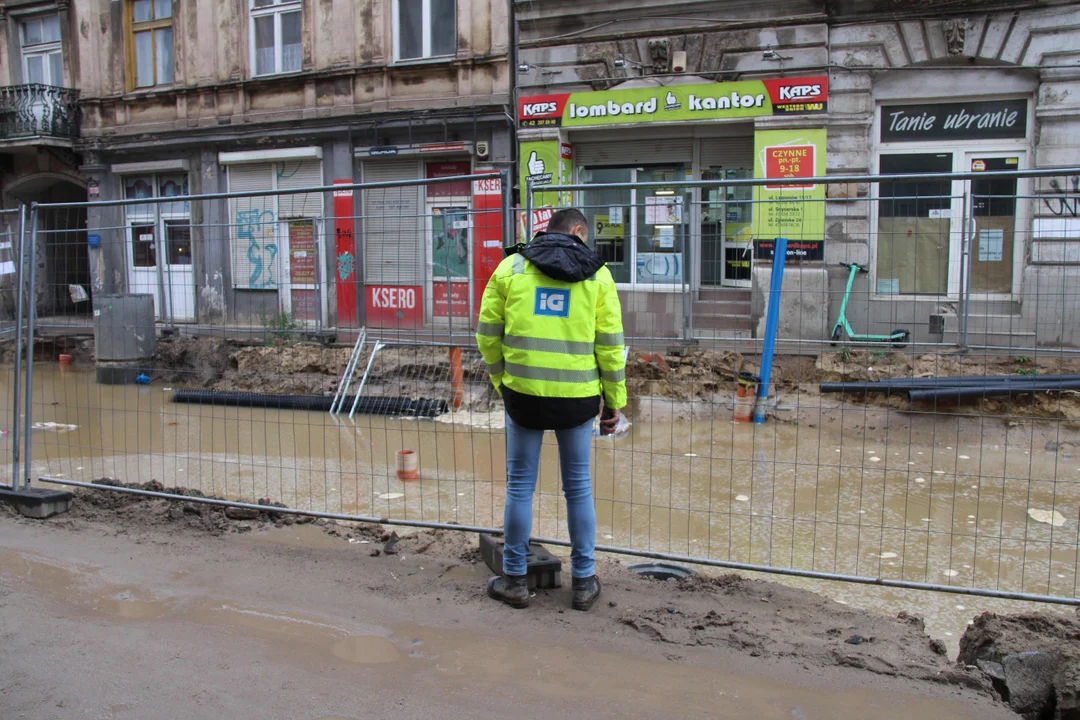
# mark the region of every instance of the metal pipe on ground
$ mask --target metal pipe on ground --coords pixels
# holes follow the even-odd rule
[[[841,581],[885,587],[950,593],[963,595],[1080,606],[1080,597],[1066,597],[908,581],[787,568],[782,568],[668,553],[602,545],[596,545],[595,550],[599,552],[700,565],[747,572],[756,572],[813,579]],[[296,515],[335,520],[489,534],[500,536],[504,533],[501,529],[477,526],[321,512],[222,500],[211,498],[68,480],[42,476],[39,481],[65,486],[146,496],[178,501],[249,509],[282,515]],[[570,547],[570,542],[566,540],[536,537],[529,542],[553,546]]]

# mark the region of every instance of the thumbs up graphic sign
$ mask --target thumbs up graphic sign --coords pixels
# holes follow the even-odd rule
[[[533,150],[527,162],[528,171],[530,175],[540,175],[545,173],[545,164],[543,160],[538,158],[536,150]]]
[[[671,91],[668,91],[666,99],[666,103],[668,107],[678,104],[678,100]]]

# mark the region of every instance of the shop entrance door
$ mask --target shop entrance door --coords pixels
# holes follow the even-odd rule
[[[167,318],[179,322],[192,322],[195,318],[194,279],[192,264],[192,253],[190,220],[185,216],[176,218],[165,217],[156,222],[152,217],[145,220],[130,219],[128,227],[129,255],[128,279],[132,292],[154,294],[156,319],[163,320]],[[161,279],[158,275],[158,262],[163,262]],[[164,285],[165,297],[160,296]],[[161,239],[166,247],[161,249]]]
[[[753,255],[751,236],[752,186],[740,187],[703,188],[701,220],[701,255],[700,276],[702,286],[750,287]],[[711,169],[702,171],[702,180],[740,179],[752,176],[752,170],[728,169]]]
[[[1000,295],[1013,293],[1016,275],[1016,260],[1020,257],[1016,244],[1018,178],[975,178],[971,181],[969,217],[970,221],[970,281],[972,294]],[[1021,169],[1021,157],[1017,154],[967,153],[968,169],[974,173]]]
[[[430,249],[430,290],[428,294],[432,299],[432,318],[469,320],[469,299],[471,295],[471,234],[470,211],[466,204],[429,204],[427,216],[429,220],[428,234]]]

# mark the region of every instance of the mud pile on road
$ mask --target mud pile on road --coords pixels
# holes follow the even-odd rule
[[[312,518],[256,509],[219,506],[195,501],[183,502],[143,495],[104,490],[80,490],[69,514],[63,517],[117,525],[128,531],[160,526],[181,527],[195,531],[218,535],[228,532],[244,532],[268,527],[290,525],[296,522],[311,522]],[[93,484],[105,487],[123,487],[154,492],[168,492],[192,498],[221,499],[206,495],[197,489],[178,487],[167,487],[156,481],[126,484],[110,478],[101,478]],[[264,498],[257,500],[257,504],[274,507],[287,508],[283,504]]]
[[[985,613],[977,617],[961,639],[958,661],[979,668],[992,683],[999,696],[1023,717],[1038,720],[1077,720],[1080,716],[1080,620],[1065,617],[1036,614],[1007,616]]]

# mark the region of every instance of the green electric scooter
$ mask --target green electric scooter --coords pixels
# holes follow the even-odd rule
[[[831,338],[833,346],[840,341],[845,333],[850,341],[872,343],[891,343],[897,348],[904,348],[910,339],[910,331],[905,329],[897,329],[888,335],[856,334],[846,316],[846,309],[855,278],[858,273],[868,273],[869,269],[854,263],[839,263],[844,267],[849,268],[849,275],[844,296],[836,323],[832,331]]]

